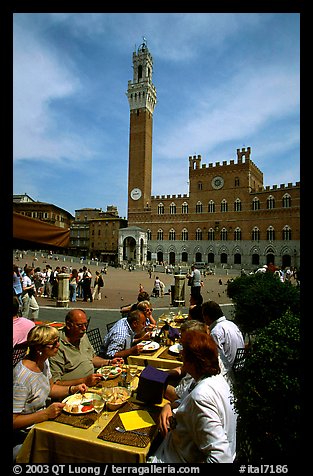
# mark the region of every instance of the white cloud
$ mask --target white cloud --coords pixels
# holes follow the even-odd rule
[[[79,87],[79,80],[71,75],[68,70],[59,63],[48,48],[43,45],[41,41],[16,25],[14,33],[15,37],[13,62],[14,68],[14,101],[13,105],[14,145],[14,160],[20,160],[25,158],[55,160],[63,156],[74,157],[82,152],[82,145],[77,137],[63,137],[59,133],[57,140],[53,135],[53,130],[58,126],[62,131],[62,124],[56,124],[50,107],[54,100],[70,97]]]
[[[278,70],[274,67],[268,68],[263,67],[255,73],[245,70],[243,74],[239,74],[232,78],[228,84],[223,84],[222,89],[214,89],[202,90],[200,96],[194,91],[193,96],[194,109],[188,111],[176,118],[171,127],[164,130],[156,143],[155,154],[160,158],[180,157],[195,153],[202,153],[212,149],[222,142],[251,136],[264,127],[273,120],[278,120],[294,113],[299,108],[299,79],[297,73],[292,74]]]

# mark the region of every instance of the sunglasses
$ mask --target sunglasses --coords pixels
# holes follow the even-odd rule
[[[60,338],[57,338],[54,342],[50,344],[49,344],[44,345],[49,348],[53,348],[57,347],[58,342],[59,344]]]

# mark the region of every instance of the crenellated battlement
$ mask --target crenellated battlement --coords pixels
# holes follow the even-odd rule
[[[233,168],[234,166],[238,166],[242,167],[243,164],[246,164],[247,167],[252,165],[260,174],[262,174],[261,170],[254,164],[250,157],[251,153],[251,147],[237,149],[237,163],[233,158],[229,162],[226,160],[219,162],[212,163],[206,164],[201,164],[202,159],[202,155],[197,155],[189,156],[189,168],[193,170],[206,169],[216,168],[223,167],[228,167]]]
[[[279,186],[275,184],[271,186],[267,185],[268,186],[258,187],[257,193],[258,192],[266,192],[289,189],[292,188],[298,188],[300,187],[300,183],[298,180],[295,184],[291,183],[285,184],[280,184]]]
[[[188,195],[186,194],[181,194],[173,195],[170,194],[166,195],[161,195],[151,196],[151,199],[164,200],[173,199],[177,199],[188,198]]]

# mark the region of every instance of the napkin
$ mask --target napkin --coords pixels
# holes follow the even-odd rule
[[[155,422],[148,412],[144,410],[134,410],[129,412],[121,413],[119,415],[124,427],[127,431],[137,429],[149,427],[156,424]]]

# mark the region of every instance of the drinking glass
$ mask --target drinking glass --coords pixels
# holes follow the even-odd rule
[[[103,387],[101,391],[102,398],[104,402],[105,406],[104,405],[105,410],[103,415],[105,417],[103,418],[108,418],[107,405],[108,400],[112,393],[112,388]]]
[[[101,368],[101,374],[105,382],[107,380],[111,371],[111,368],[108,366],[106,366]]]
[[[127,377],[128,369],[127,365],[124,364],[122,367],[121,377],[122,379],[122,386],[126,387],[126,383]]]
[[[95,423],[98,423],[100,416],[100,414],[104,406],[105,401],[101,398],[97,399],[93,399],[93,403],[94,409],[97,413],[98,415],[96,420]],[[96,424],[93,429],[93,431],[99,432],[97,431],[101,430],[101,426],[98,424]]]
[[[133,384],[133,381],[137,374],[138,368],[138,366],[133,364],[130,364],[129,367],[129,371],[131,378],[129,384],[129,388],[132,392],[135,388],[132,384]]]

